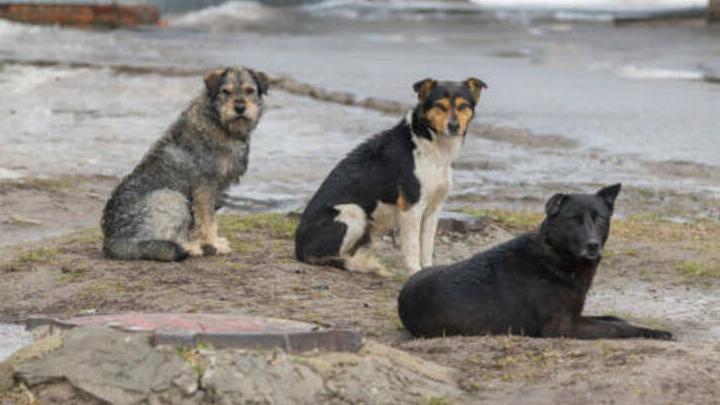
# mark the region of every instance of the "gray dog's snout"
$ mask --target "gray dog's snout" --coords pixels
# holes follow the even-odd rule
[[[238,114],[242,114],[245,112],[246,108],[246,106],[244,102],[236,102],[235,105],[235,110]]]

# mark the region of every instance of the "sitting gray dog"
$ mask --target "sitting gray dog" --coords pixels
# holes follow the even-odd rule
[[[206,88],[181,115],[165,134],[157,141],[130,175],[126,176],[114,191],[105,207],[101,224],[104,236],[104,251],[107,257],[124,260],[144,259],[166,261],[181,260],[189,256],[230,253],[230,248],[227,239],[218,237],[215,213],[218,198],[231,183],[237,182],[247,167],[250,135],[256,126],[263,112],[263,97],[267,92],[269,80],[266,74],[242,67],[232,67],[209,72],[204,79]]]

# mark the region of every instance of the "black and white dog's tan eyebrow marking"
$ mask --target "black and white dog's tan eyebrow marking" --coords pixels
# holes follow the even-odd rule
[[[385,270],[369,249],[373,236],[397,229],[406,266],[413,272],[432,264],[434,239],[439,211],[452,183],[452,161],[457,157],[482,89],[486,87],[479,79],[471,78],[461,82],[442,82],[429,78],[414,83],[413,90],[417,93],[418,103],[401,122],[391,129],[375,136],[356,148],[337,165],[325,180],[311,200],[303,213],[296,235],[296,255],[299,260],[319,264],[331,264],[351,270],[387,274]]]

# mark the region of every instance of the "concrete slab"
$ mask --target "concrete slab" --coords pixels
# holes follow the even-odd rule
[[[290,320],[249,316],[242,314],[174,313],[130,313],[79,317],[63,320],[39,317],[26,320],[26,327],[30,330],[43,326],[53,328],[68,329],[87,326],[108,326],[131,332],[146,332],[151,334],[152,345],[194,346],[201,343],[220,348],[268,349],[279,348],[289,352],[301,352],[311,350],[342,351],[358,351],[362,345],[362,336],[359,330],[320,330],[317,325]]]

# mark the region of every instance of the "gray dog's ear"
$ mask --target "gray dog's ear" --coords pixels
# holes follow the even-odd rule
[[[204,76],[204,82],[208,91],[210,95],[216,94],[222,81],[223,77],[228,70],[227,68],[220,68],[212,71],[208,73]]]
[[[546,216],[551,217],[557,215],[561,207],[566,200],[568,196],[565,194],[559,193],[555,193],[547,202],[545,208]]]
[[[616,199],[620,192],[622,187],[621,182],[613,185],[600,189],[596,194],[602,198],[608,204],[610,208],[614,208],[614,204]]]
[[[270,84],[270,78],[263,72],[250,69],[248,70],[255,81],[258,88],[258,92],[262,95],[267,95]]]
[[[474,77],[470,77],[463,82],[470,90],[470,91],[475,103],[479,100],[482,90],[488,88],[487,84],[483,81],[479,79]]]
[[[430,78],[426,78],[417,82],[413,86],[413,90],[418,94],[418,98],[420,102],[424,101],[427,96],[437,84],[436,80]]]

